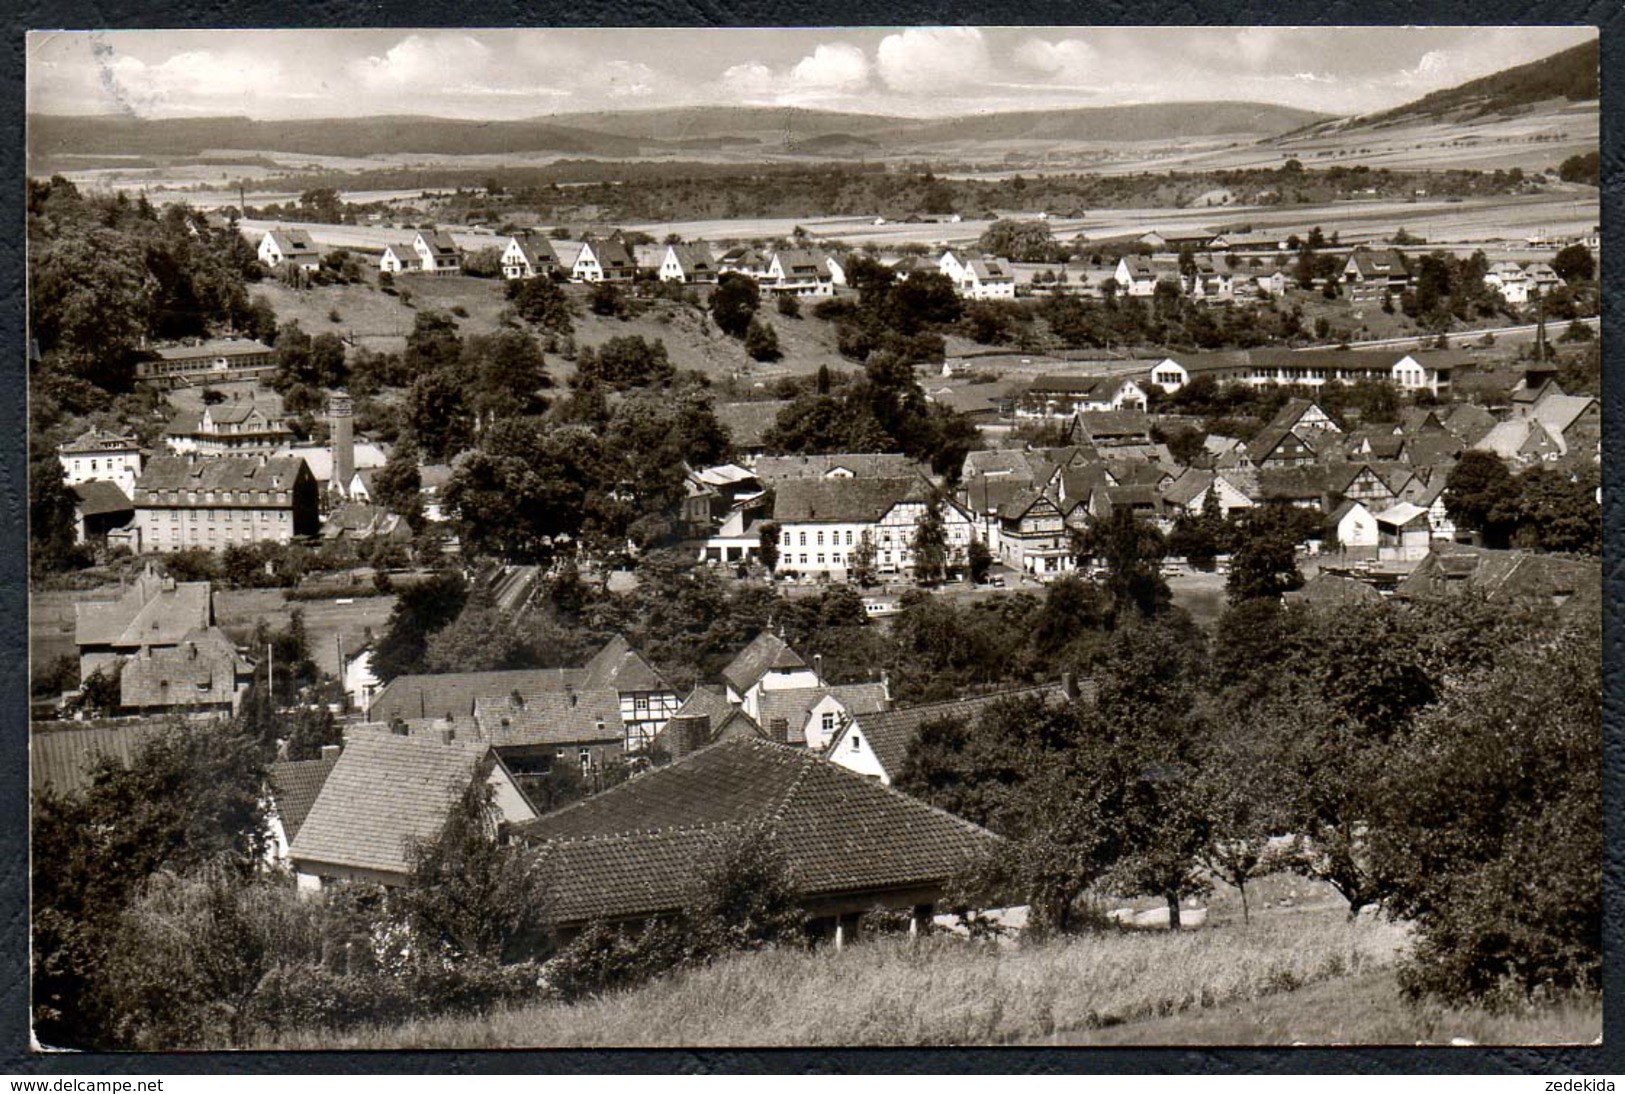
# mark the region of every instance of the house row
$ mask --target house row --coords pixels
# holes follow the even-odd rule
[[[409,244],[391,244],[385,247],[379,262],[380,272],[395,275],[414,273],[441,275],[456,275],[462,270],[462,250],[448,232],[436,230],[419,230]]]
[[[1131,377],[1106,375],[1050,374],[1035,378],[1015,402],[1014,414],[1018,418],[1071,418],[1081,413],[1132,410],[1144,412],[1147,408],[1148,400],[1145,390]]]
[[[1548,263],[1536,262],[1522,265],[1507,260],[1490,265],[1483,278],[1485,286],[1499,292],[1508,304],[1516,306],[1525,306],[1538,296],[1548,295],[1565,284]]]
[[[1187,270],[1176,256],[1127,255],[1120,258],[1113,276],[1118,291],[1127,297],[1148,298],[1155,296],[1159,284],[1168,283],[1181,294],[1197,300],[1224,303],[1240,299],[1274,297],[1284,292],[1288,281],[1282,268],[1251,268],[1234,262],[1222,255],[1203,254],[1194,256]]]
[[[1351,384],[1363,381],[1390,383],[1406,392],[1426,391],[1438,397],[1450,392],[1455,371],[1474,360],[1469,354],[1448,350],[1426,350],[1420,351],[1324,349],[1294,350],[1266,348],[1222,353],[1171,354],[1154,363],[1149,371],[1149,381],[1168,393],[1176,392],[1197,376],[1206,375],[1217,383],[1237,382],[1255,386],[1282,386],[1314,388],[1331,383]]]
[[[892,270],[898,280],[905,281],[915,273],[939,273],[949,279],[959,296],[973,300],[1015,299],[1014,272],[1007,260],[995,257],[964,254],[948,249],[935,259],[924,256],[906,256],[893,264]]]

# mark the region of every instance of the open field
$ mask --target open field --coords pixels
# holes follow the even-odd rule
[[[1405,929],[1365,916],[1351,923],[1338,903],[1256,911],[1250,923],[1220,917],[1212,927],[1184,932],[1110,932],[1031,946],[979,945],[944,936],[917,941],[879,938],[838,951],[772,952],[734,957],[628,991],[570,1006],[539,1004],[474,1019],[426,1020],[395,1028],[336,1035],[321,1030],[295,1035],[262,1047],[372,1049],[535,1046],[980,1045],[1035,1041],[1059,1031],[1110,1026],[1140,1018],[1257,1000],[1306,984],[1389,968],[1404,944]],[[809,1008],[805,1000],[840,1000],[839,1005]]]
[[[1579,1000],[1524,1014],[1496,1015],[1480,1010],[1444,1008],[1434,1005],[1409,1006],[1402,1001],[1392,969],[1311,984],[1292,992],[1108,1026],[1056,1034],[1033,1043],[1054,1046],[1300,1045],[1423,1045],[1581,1045],[1593,1043],[1601,1034],[1601,999]]]
[[[368,628],[376,635],[383,633],[396,599],[393,595],[379,596],[357,596],[349,604],[327,599],[287,603],[280,589],[265,590],[218,590],[215,595],[216,624],[240,640],[245,640],[262,618],[273,630],[287,626],[294,608],[302,610],[312,659],[323,673],[337,675],[339,670],[339,643],[350,653],[359,648]]]

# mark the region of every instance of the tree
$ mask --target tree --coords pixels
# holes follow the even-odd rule
[[[1117,506],[1104,518],[1092,517],[1083,532],[1075,537],[1074,550],[1080,566],[1092,559],[1106,566],[1105,586],[1113,601],[1114,613],[1121,618],[1131,607],[1144,617],[1155,614],[1171,603],[1171,593],[1160,573],[1160,564],[1167,551],[1166,540],[1153,524],[1140,519],[1126,506]]]
[[[212,864],[243,878],[260,862],[270,839],[263,810],[264,767],[257,741],[228,722],[169,725],[143,742],[126,769],[118,760],[104,757],[93,766],[89,787],[72,797],[47,794],[35,799],[31,825],[33,1018],[37,1035],[48,1044],[86,1048],[122,1048],[119,1018],[129,1002],[109,991],[108,963],[118,952],[118,919],[133,902],[143,881],[162,867],[181,872]]]
[[[467,586],[461,575],[453,571],[445,571],[403,588],[398,595],[385,629],[374,649],[373,671],[385,683],[397,676],[424,671],[428,637],[456,619],[467,597]]]
[[[776,570],[779,559],[779,545],[780,527],[776,522],[768,521],[761,524],[758,533],[759,557],[762,564],[770,573]]]
[[[753,359],[759,361],[776,361],[782,356],[776,332],[773,327],[754,317],[748,325],[744,340],[745,351]]]
[[[419,311],[415,316],[412,331],[408,334],[403,360],[408,375],[416,379],[428,373],[455,369],[461,360],[462,350],[455,319],[442,311]]]
[[[1505,520],[1508,505],[1517,494],[1510,472],[1500,458],[1489,452],[1468,450],[1447,475],[1443,498],[1447,512],[1459,526],[1481,533],[1488,547],[1505,546],[1516,521]]]
[[[847,567],[849,578],[863,587],[873,586],[878,580],[876,568],[877,550],[871,532],[867,529],[863,529],[853,550],[848,554],[848,563]]]
[[[789,862],[770,828],[763,824],[749,825],[726,838],[714,859],[700,872],[699,880],[685,912],[700,936],[699,944],[702,951],[715,953],[758,949],[769,946],[798,944],[803,942],[805,922],[800,896]]]
[[[520,330],[506,329],[486,335],[472,336],[464,343],[462,373],[470,379],[469,404],[481,421],[488,422],[500,418],[535,412],[541,405],[541,391],[550,384],[544,357],[535,339]]]
[[[1600,155],[1596,150],[1567,157],[1559,166],[1558,171],[1559,178],[1564,182],[1584,183],[1594,186],[1598,186],[1600,179]]]
[[[325,332],[310,340],[309,353],[310,384],[314,387],[332,390],[344,387],[348,377],[343,341],[335,333]]]
[[[1304,582],[1296,562],[1297,520],[1286,506],[1264,505],[1246,511],[1235,525],[1230,574],[1226,581],[1227,594],[1231,605],[1255,598],[1278,599],[1284,593],[1301,587]]]
[[[626,304],[625,295],[614,283],[607,281],[600,281],[593,284],[588,294],[588,308],[596,315],[610,317],[624,317],[626,313]]]
[[[1588,282],[1594,279],[1596,272],[1596,261],[1589,249],[1583,244],[1577,243],[1566,247],[1557,252],[1551,263],[1552,270],[1567,283]]]
[[[641,336],[617,336],[609,339],[594,352],[582,351],[577,358],[577,385],[582,386],[600,384],[610,390],[621,391],[636,387],[652,387],[665,385],[673,379],[676,371],[670,360],[664,342],[659,339],[647,340]]]
[[[84,561],[84,552],[76,546],[76,518],[77,496],[66,484],[61,462],[53,456],[30,462],[28,485],[29,513],[29,565],[35,575],[61,571]]]
[[[472,409],[468,403],[466,386],[447,371],[434,371],[419,376],[408,391],[404,413],[404,423],[407,433],[418,450],[431,461],[444,462],[469,447],[473,441],[474,423]]]
[[[428,636],[425,651],[425,668],[434,673],[479,672],[527,667],[525,652],[509,618],[499,611],[488,590],[478,587],[471,591],[456,619],[440,630]]]
[[[910,544],[913,557],[913,572],[916,583],[926,585],[937,585],[944,579],[949,553],[941,499],[933,495],[918,518]]]
[[[521,318],[545,331],[561,336],[573,334],[573,310],[569,297],[560,286],[547,276],[508,281],[506,293]]]
[[[375,471],[372,486],[372,496],[375,502],[388,511],[400,515],[414,531],[421,530],[425,521],[421,494],[422,483],[416,448],[408,439],[397,444],[383,467]]]
[[[984,252],[1019,262],[1050,263],[1060,261],[1064,256],[1047,223],[1035,220],[998,219],[994,221],[977,240],[977,248]]]
[[[972,583],[981,584],[987,581],[993,561],[992,552],[980,538],[972,538],[967,551],[967,566]]]
[[[744,336],[760,304],[760,292],[754,279],[734,272],[728,272],[721,275],[711,298],[710,307],[713,320],[724,333],[734,337]]]
[[[558,540],[578,536],[588,515],[589,493],[597,477],[602,454],[599,439],[579,426],[544,430],[522,419],[498,421],[486,432],[479,447],[458,463],[444,494],[445,508],[457,518],[465,551],[488,554],[511,561],[540,562],[552,559]]]
[[[414,959],[427,965],[447,960],[488,964],[511,964],[541,958],[550,949],[544,872],[538,868],[534,853],[523,846],[499,842],[497,829],[500,817],[494,801],[494,791],[480,767],[456,800],[444,826],[433,840],[416,842],[410,849],[412,873],[400,896],[402,912],[414,940]]]
[[[1570,990],[1596,991],[1601,983],[1603,834],[1601,780],[1601,634],[1595,618],[1555,639],[1543,635],[1501,654],[1489,666],[1458,682],[1400,738],[1373,817],[1372,858],[1386,889],[1384,908],[1416,925],[1417,943],[1399,973],[1406,995],[1435,997],[1451,1003],[1515,1003]]]
[[[780,315],[790,318],[800,318],[801,310],[798,298],[791,294],[780,294],[777,299],[777,309]]]

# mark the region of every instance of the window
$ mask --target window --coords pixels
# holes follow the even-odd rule
[[[801,565],[806,565],[808,561],[808,556],[804,553],[799,554],[799,561]]]
[[[858,734],[854,733],[849,738],[850,742],[849,749],[852,752],[858,752],[861,748],[861,740]]]
[[[591,753],[589,749],[584,748],[579,750],[579,763],[582,774],[585,775],[590,772],[592,765],[592,760]]]
[[[821,717],[821,726],[822,730],[826,735],[833,733],[835,728],[836,716],[833,712],[824,712]]]
[[[850,529],[845,532],[845,545],[849,546],[853,545],[853,533]]]
[[[819,530],[816,534],[816,545],[820,546],[824,546],[824,532]]]
[[[647,715],[649,708],[649,700],[647,696],[641,695],[634,697],[634,710],[636,714]]]
[[[805,531],[799,532],[799,546],[807,546],[807,536]]]
[[[792,545],[792,534],[788,531],[784,531],[782,535],[782,545],[788,547]]]

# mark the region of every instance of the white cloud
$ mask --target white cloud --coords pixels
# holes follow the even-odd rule
[[[492,51],[486,45],[466,35],[440,35],[430,36],[411,34],[380,56],[367,56],[350,63],[349,70],[364,89],[374,91],[395,91],[417,88],[427,92],[436,92],[447,87],[467,82],[470,75],[491,72]]]
[[[868,84],[870,68],[866,54],[856,46],[844,43],[821,44],[791,69],[790,76],[793,83],[807,90],[840,92],[860,90]]]
[[[771,67],[757,61],[751,61],[726,68],[719,80],[720,87],[730,96],[755,97],[772,93],[776,79]]]
[[[1082,39],[1065,39],[1053,42],[1033,37],[1021,43],[1014,52],[1015,61],[1027,67],[1050,76],[1065,76],[1072,79],[1086,77],[1101,67],[1102,61],[1098,50]]]
[[[217,110],[233,100],[255,99],[268,92],[275,94],[283,77],[276,59],[251,53],[198,50],[176,53],[159,64],[148,64],[128,54],[98,53],[102,88],[125,108],[145,111],[159,106],[191,112],[203,103],[212,103]]]
[[[877,67],[882,79],[893,90],[911,94],[934,94],[969,81],[979,81],[988,75],[991,64],[986,42],[980,30],[967,27],[914,28],[882,38],[877,51]]]
[[[614,98],[639,97],[653,94],[659,76],[653,69],[645,64],[615,60],[599,67],[609,95]]]

